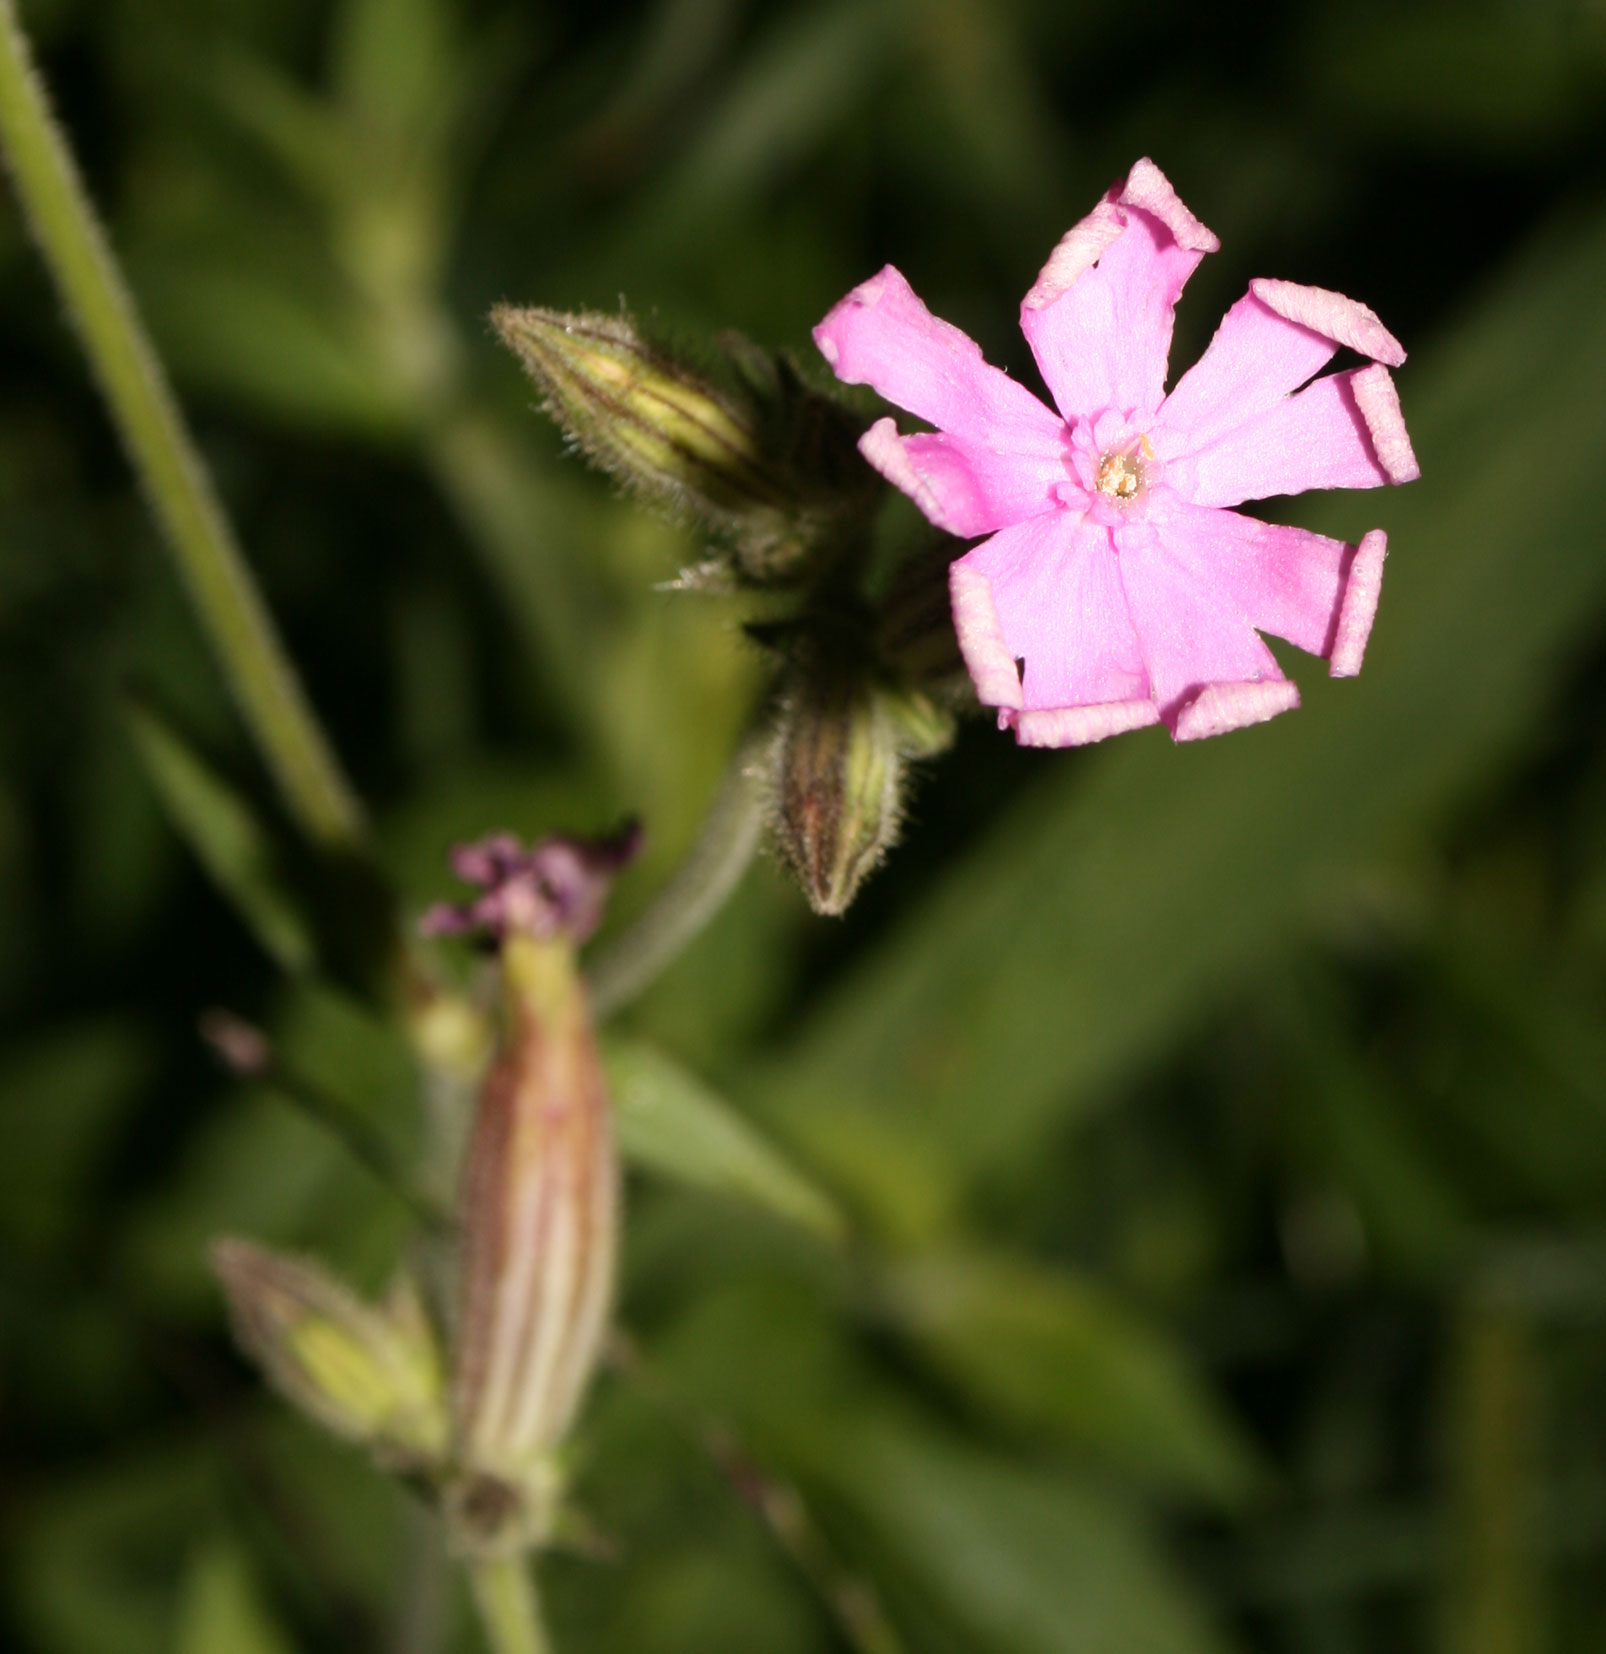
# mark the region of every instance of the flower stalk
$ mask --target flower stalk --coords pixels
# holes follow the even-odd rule
[[[528,1561],[519,1555],[480,1559],[469,1566],[469,1579],[475,1604],[492,1654],[550,1654],[551,1644],[545,1632],[537,1591]]]
[[[668,882],[632,925],[598,953],[587,974],[592,1009],[598,1017],[608,1016],[638,995],[701,933],[737,888],[756,854],[764,824],[764,801],[760,767],[766,759],[769,737],[764,734],[741,743],[733,756],[691,848]]]
[[[27,218],[229,687],[294,819],[312,842],[331,850],[351,849],[364,834],[361,811],[307,701],[236,541],[127,289],[63,135],[52,115],[12,0],[0,0],[0,141]]]

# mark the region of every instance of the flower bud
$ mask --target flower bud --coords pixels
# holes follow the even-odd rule
[[[368,1305],[312,1262],[279,1254],[237,1238],[215,1243],[211,1263],[223,1287],[237,1341],[285,1398],[333,1433],[371,1448],[381,1460],[409,1468],[431,1466],[444,1456],[448,1432],[442,1377],[432,1330],[411,1283],[399,1282],[383,1305]]]
[[[833,399],[807,388],[787,360],[728,335],[721,343],[738,385],[727,393],[695,369],[648,342],[629,316],[502,306],[493,311],[493,324],[544,393],[545,407],[592,461],[650,498],[703,520],[732,541],[731,572],[758,584],[789,583],[864,535],[881,482],[856,449],[862,423]],[[677,584],[690,589],[710,585],[712,570],[703,565],[684,574]]]
[[[492,323],[543,391],[548,411],[596,464],[660,500],[719,518],[780,509],[788,502],[784,483],[767,464],[752,415],[698,374],[644,340],[631,318],[595,312],[562,313],[540,308],[496,307]]]
[[[927,697],[915,691],[895,689],[843,667],[804,661],[795,669],[793,685],[782,704],[775,750],[772,806],[777,839],[815,912],[831,917],[844,913],[864,880],[898,838],[909,760],[942,751],[952,737],[951,720]]]

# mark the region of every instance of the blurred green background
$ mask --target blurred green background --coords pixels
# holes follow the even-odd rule
[[[483,322],[495,300],[633,308],[671,341],[733,327],[815,364],[807,330],[848,287],[892,259],[933,307],[1030,380],[1015,308],[1051,244],[1137,156],[1152,154],[1223,243],[1184,297],[1175,358],[1186,365],[1253,274],[1331,286],[1368,301],[1413,353],[1398,381],[1425,475],[1409,489],[1290,502],[1293,519],[1349,538],[1385,525],[1393,554],[1365,675],[1336,686],[1296,657],[1302,712],[1189,749],[1152,730],[1085,753],[1024,753],[977,720],[919,787],[903,844],[844,922],[814,921],[774,863],[760,863],[716,925],[622,1021],[659,1085],[706,1085],[771,1145],[706,1157],[634,1173],[623,1316],[653,1379],[603,1378],[579,1442],[577,1494],[603,1544],[544,1565],[563,1654],[827,1654],[864,1584],[917,1654],[1341,1654],[1598,1650],[1606,1619],[1606,6],[1598,0],[1110,7],[1065,0],[34,0],[22,8],[85,169],[311,692],[364,793],[409,912],[446,891],[445,846],[492,827],[596,829],[639,810],[653,848],[617,891],[621,918],[640,908],[686,845],[764,676],[727,602],[654,589],[700,551],[695,535],[638,512],[566,454]],[[276,966],[169,825],[138,751],[127,696],[144,694],[278,838],[276,809],[166,563],[11,200],[0,231],[0,1643],[47,1654],[473,1649],[476,1635],[417,1506],[271,1400],[229,1348],[202,1248],[225,1229],[321,1254],[375,1289],[409,1234],[406,1206],[291,1100],[219,1077],[194,1030],[214,1004],[253,1016],[398,1153],[419,1140],[421,1105],[402,1045],[354,998],[307,969],[297,924],[265,922]],[[807,1512],[793,1553],[742,1499],[747,1454]]]

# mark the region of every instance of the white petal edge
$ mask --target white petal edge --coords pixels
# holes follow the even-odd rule
[[[1396,368],[1406,360],[1406,352],[1368,306],[1330,290],[1275,279],[1255,278],[1249,283],[1252,294],[1278,316],[1377,361]]]
[[[1112,187],[1089,214],[1077,223],[1056,245],[1022,304],[1024,310],[1040,310],[1052,305],[1113,243],[1128,224],[1124,206],[1145,210],[1165,224],[1179,245],[1193,251],[1213,252],[1219,249],[1219,239],[1186,207],[1159,168],[1148,157],[1136,162],[1123,183]]]
[[[963,534],[964,530],[948,518],[938,496],[912,462],[902,441],[895,421],[888,416],[875,422],[859,439],[858,448],[865,460],[896,488],[905,493],[935,526],[955,534]]]
[[[1357,404],[1367,427],[1378,462],[1391,483],[1399,484],[1419,478],[1420,471],[1405,424],[1396,387],[1386,367],[1374,365],[1356,372],[1350,384]]]
[[[1153,161],[1145,157],[1134,163],[1119,200],[1124,204],[1145,210],[1166,224],[1179,246],[1192,251],[1212,253],[1220,249],[1219,239],[1183,203],[1164,174]]]
[[[1069,230],[1055,246],[1032,287],[1022,301],[1022,309],[1039,310],[1049,308],[1113,243],[1125,228],[1125,217],[1111,200],[1105,198],[1084,218]]]
[[[1289,680],[1263,680],[1209,684],[1178,714],[1172,737],[1178,742],[1207,738],[1266,721],[1299,705],[1298,687]]]
[[[1352,559],[1340,607],[1330,659],[1330,676],[1337,678],[1353,677],[1359,674],[1378,605],[1387,550],[1387,536],[1383,530],[1372,530],[1363,537]]]
[[[1008,716],[1020,745],[1057,748],[1087,744],[1160,722],[1158,708],[1149,700],[1131,700],[1074,707],[1023,711]]]
[[[961,653],[982,705],[1019,710],[1023,705],[1023,693],[1019,670],[1004,640],[987,577],[961,559],[951,566],[949,576],[952,613]]]

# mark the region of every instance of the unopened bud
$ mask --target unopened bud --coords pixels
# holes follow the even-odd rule
[[[650,498],[701,519],[731,541],[730,567],[738,577],[762,584],[791,582],[814,565],[817,551],[833,555],[856,534],[863,539],[881,482],[856,449],[862,424],[835,400],[805,386],[787,360],[728,336],[721,342],[738,384],[728,393],[691,366],[651,343],[627,315],[498,306],[492,323],[543,391],[546,409],[593,462]],[[677,583],[688,588],[707,586],[711,571],[700,565]]]
[[[776,837],[815,912],[831,917],[845,912],[864,880],[898,839],[909,760],[942,750],[952,737],[951,719],[919,692],[895,689],[846,670],[803,664],[796,671],[792,690],[783,702],[775,749],[773,807]]]
[[[645,340],[629,316],[500,306],[491,313],[494,327],[544,392],[547,409],[589,457],[625,482],[667,503],[721,518],[737,517],[755,510],[780,510],[788,501],[784,483],[767,464],[753,417],[703,377]]]
[[[366,1304],[313,1262],[279,1254],[240,1239],[224,1239],[212,1247],[212,1266],[222,1283],[237,1341],[286,1399],[335,1434],[370,1447],[382,1461],[411,1468],[434,1465],[443,1458],[448,1432],[443,1381],[432,1330],[414,1289],[402,1281],[382,1305]]]
[[[549,1536],[559,1487],[557,1458],[600,1354],[611,1307],[618,1221],[619,1175],[602,1070],[571,945],[515,933],[501,947],[507,1012],[502,1047],[483,1085],[465,1164],[461,1204],[462,1256],[452,1390],[457,1478],[447,1497],[456,1543],[472,1551],[520,1550]]]

